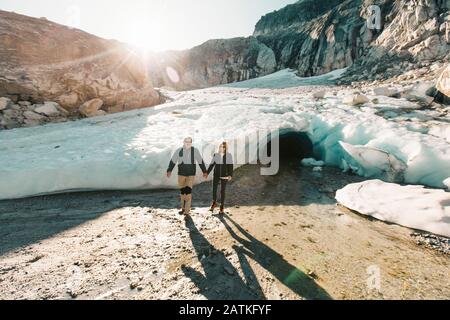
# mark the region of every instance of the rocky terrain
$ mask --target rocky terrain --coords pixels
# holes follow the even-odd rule
[[[49,123],[54,123],[78,120],[82,118],[87,118],[101,116],[111,113],[120,112],[118,111],[113,111],[105,107],[102,99],[96,98],[85,102],[77,109],[68,111],[57,103],[52,101],[46,101],[42,103],[38,103],[34,104],[29,101],[19,101],[15,104],[10,98],[4,97],[0,97],[0,129],[11,129],[25,127],[31,127],[39,125],[43,125]],[[162,95],[159,101],[165,101]]]
[[[168,52],[153,58],[158,68],[151,68],[157,86],[166,86],[177,89],[200,88],[218,84],[250,79],[275,71],[287,68],[297,70],[299,76],[311,76],[323,74],[339,68],[349,67],[347,74],[338,83],[348,85],[353,83],[409,81],[420,79],[436,79],[450,59],[450,30],[449,1],[441,0],[379,0],[375,1],[353,0],[340,0],[326,1],[302,0],[262,17],[255,27],[254,34],[247,38],[212,40],[190,50],[178,52]],[[368,27],[367,20],[371,21],[370,5],[377,5],[380,9],[380,29]],[[167,76],[167,67],[176,72],[175,82],[173,77]]]
[[[20,101],[16,104],[12,102],[10,98],[2,97],[0,100],[0,129],[12,129],[22,127],[29,127],[54,122],[64,122],[70,119],[78,119],[77,115],[72,115],[58,104],[54,102],[46,102],[42,104],[33,104],[28,101]]]
[[[393,11],[385,18],[389,22],[360,58],[356,60],[349,70],[350,80],[375,80],[392,79],[392,81],[414,79],[425,77],[434,77],[442,71],[442,66],[449,62],[450,26],[449,1],[442,1],[428,0],[424,1],[394,1]]]
[[[94,99],[99,99],[91,106],[82,108],[81,114],[98,115],[97,111],[101,108],[108,113],[117,112],[160,104],[160,96],[154,89],[143,64],[143,60],[121,43],[99,38],[82,31],[64,26],[42,19],[33,18],[10,12],[0,11],[0,97],[6,97],[19,106],[42,104],[53,101],[70,113],[78,113],[81,105]],[[29,113],[24,117],[29,120],[38,121],[39,116]],[[5,118],[12,119],[12,114],[7,114]],[[10,126],[8,120],[2,126]],[[19,108],[12,109],[20,113]]]

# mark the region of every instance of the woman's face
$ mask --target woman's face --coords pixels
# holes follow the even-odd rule
[[[225,149],[224,145],[220,145],[219,150],[222,154],[223,153]]]

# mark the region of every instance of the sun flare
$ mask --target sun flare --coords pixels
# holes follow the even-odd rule
[[[127,26],[127,37],[125,40],[131,45],[136,47],[141,50],[146,51],[159,51],[163,50],[163,43],[165,35],[161,26],[157,21],[153,21],[142,19],[142,20],[130,22]]]

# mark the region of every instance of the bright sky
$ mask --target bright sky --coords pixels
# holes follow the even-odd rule
[[[133,44],[143,48],[158,51],[162,50],[190,48],[200,44],[209,39],[234,37],[251,35],[256,23],[262,15],[281,8],[288,4],[296,2],[295,0],[130,0],[126,1],[108,0],[0,0],[0,9],[36,17],[45,17],[49,20],[75,27],[96,35],[109,39],[115,39]]]

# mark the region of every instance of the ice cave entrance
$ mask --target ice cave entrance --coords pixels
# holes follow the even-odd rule
[[[281,131],[279,135],[279,147],[280,163],[300,163],[301,159],[314,157],[313,144],[307,133],[303,132],[289,131]],[[271,156],[271,141],[269,141],[266,146],[266,151],[268,156]]]

